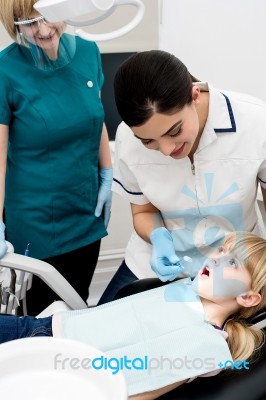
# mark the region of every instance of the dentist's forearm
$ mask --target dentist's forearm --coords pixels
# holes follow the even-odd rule
[[[161,216],[159,210],[150,203],[146,205],[139,205],[131,204],[131,207],[133,219],[133,223],[135,230],[140,237],[147,242],[150,243],[150,236],[153,230],[160,227],[164,227],[164,223]]]

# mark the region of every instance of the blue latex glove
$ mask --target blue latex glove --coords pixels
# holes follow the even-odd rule
[[[160,227],[152,231],[150,238],[153,248],[150,262],[152,270],[153,270],[161,281],[171,281],[178,277],[183,271],[183,267],[180,260],[176,255],[173,240],[171,235],[169,231],[164,227]]]
[[[106,228],[107,228],[110,218],[111,211],[112,193],[111,189],[113,176],[113,169],[111,168],[101,168],[99,172],[100,180],[99,190],[98,194],[97,203],[95,210],[95,216],[100,217],[103,213],[104,223]]]
[[[7,250],[7,246],[5,240],[5,225],[1,220],[0,223],[0,258],[1,258],[6,254]]]

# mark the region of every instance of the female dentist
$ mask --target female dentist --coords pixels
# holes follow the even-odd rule
[[[120,194],[130,202],[135,230],[129,240],[124,261],[105,291],[99,304],[112,300],[119,288],[134,280],[156,275],[163,281],[170,281],[183,274],[195,276],[201,264],[228,232],[245,230],[265,237],[265,228],[257,204],[257,192],[260,185],[266,207],[266,104],[260,100],[247,95],[218,90],[205,82],[201,82],[190,74],[184,64],[173,55],[163,51],[155,50],[135,54],[123,63],[115,76],[115,95],[117,107],[123,121],[118,128],[116,139],[116,154],[113,190]],[[190,256],[194,261],[190,264],[184,261],[184,256]]]
[[[86,302],[88,290],[98,259],[101,238],[108,234],[106,230],[110,214],[112,171],[107,132],[104,123],[104,112],[100,96],[103,79],[100,55],[97,45],[66,33],[66,23],[50,23],[34,10],[35,0],[0,0],[0,19],[14,42],[0,53],[0,146],[1,152],[0,175],[0,202],[1,214],[4,207],[7,238],[14,246],[16,252],[23,254],[29,242],[30,256],[47,261],[60,271]],[[27,296],[28,313],[36,315],[54,300],[57,296],[45,285],[34,276],[32,287]],[[5,252],[4,232],[5,225],[1,220],[0,233],[0,247],[1,257]]]

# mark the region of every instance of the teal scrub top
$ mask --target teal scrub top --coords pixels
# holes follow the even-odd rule
[[[13,43],[0,53],[0,124],[9,125],[9,141],[6,180],[5,207],[7,238],[15,246],[15,252],[23,254],[28,243],[30,243],[30,256],[41,259],[68,252],[94,242],[107,234],[102,218],[95,218],[94,213],[97,200],[99,182],[98,173],[98,154],[104,118],[104,111],[99,95],[103,82],[100,54],[96,44],[77,37],[75,56],[69,64],[52,72],[45,72],[35,67],[31,54],[26,47]]]

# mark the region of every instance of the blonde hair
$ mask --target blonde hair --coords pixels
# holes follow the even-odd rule
[[[0,0],[0,19],[10,37],[15,41],[18,42],[18,31],[14,23],[18,18],[24,17],[28,17],[35,11],[33,6],[38,0]]]
[[[242,360],[253,359],[257,351],[263,344],[265,340],[264,334],[262,330],[250,326],[247,321],[250,317],[254,316],[258,311],[266,308],[266,240],[259,237],[254,234],[246,232],[236,232],[226,236],[224,243],[227,247],[229,251],[234,251],[238,257],[245,265],[251,276],[251,290],[261,295],[261,301],[258,305],[251,307],[241,307],[239,311],[233,315],[231,315],[224,328],[228,334],[228,343],[234,360]]]

